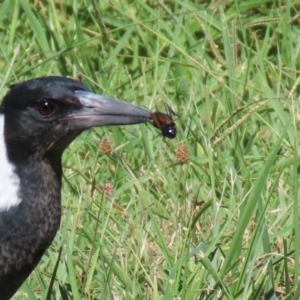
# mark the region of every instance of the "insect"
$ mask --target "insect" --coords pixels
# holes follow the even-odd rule
[[[173,115],[176,115],[174,111],[166,104],[165,105],[166,109],[166,113],[164,113],[157,111],[151,113],[152,119],[152,123],[156,128],[160,129],[163,136],[169,138],[175,138],[177,133],[176,126],[173,119]]]

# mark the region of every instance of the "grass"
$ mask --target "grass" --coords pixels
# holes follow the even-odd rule
[[[299,84],[300,6],[294,1],[219,1],[212,3],[191,0],[157,1],[110,1],[4,0],[0,5],[0,72],[1,98],[10,84],[34,77],[49,75],[76,76],[82,73],[84,83],[96,92],[135,103],[154,111],[156,106],[162,111],[166,102],[181,116],[176,120],[178,134],[175,140],[165,140],[151,124],[126,127],[97,128],[84,133],[68,148],[63,157],[64,172],[62,198],[63,212],[61,227],[54,241],[37,268],[16,295],[16,299],[299,299],[300,251],[299,208]]]

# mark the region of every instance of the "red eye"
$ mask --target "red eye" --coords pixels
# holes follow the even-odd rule
[[[54,104],[50,101],[49,100],[45,100],[37,103],[37,110],[40,114],[44,116],[48,116],[52,114],[55,110],[56,108]]]

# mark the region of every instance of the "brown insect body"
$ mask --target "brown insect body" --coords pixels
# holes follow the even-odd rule
[[[173,119],[173,115],[176,115],[174,111],[166,104],[165,103],[166,111],[168,113],[164,113],[157,111],[151,114],[153,123],[153,125],[157,128],[161,130],[163,136],[169,138],[175,138],[177,133],[176,125]]]

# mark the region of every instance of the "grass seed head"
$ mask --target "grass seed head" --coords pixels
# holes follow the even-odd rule
[[[189,158],[188,154],[188,150],[186,145],[184,144],[180,144],[177,149],[175,155],[176,161],[180,163],[185,163],[188,159]]]
[[[106,139],[101,142],[100,147],[102,151],[105,155],[110,155],[112,152],[112,145],[111,141],[110,141]]]

